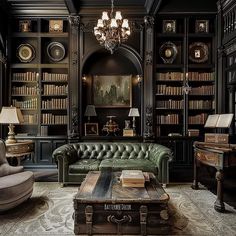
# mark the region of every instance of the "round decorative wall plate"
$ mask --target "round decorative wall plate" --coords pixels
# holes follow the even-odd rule
[[[47,47],[47,52],[48,56],[52,61],[57,62],[61,61],[65,56],[65,49],[62,43],[56,42],[51,42]]]
[[[205,43],[201,42],[195,42],[189,45],[189,60],[191,60],[193,62],[199,63],[203,63],[207,61],[208,59],[208,47]]]
[[[21,62],[25,62],[27,63],[32,61],[35,57],[35,50],[33,46],[29,44],[21,44],[17,49],[17,56]]]
[[[174,59],[175,60],[178,53],[178,52],[177,48],[175,44],[169,41],[170,42],[166,42],[163,44],[162,45],[159,50],[160,56],[162,59],[164,63],[169,64],[173,63]]]

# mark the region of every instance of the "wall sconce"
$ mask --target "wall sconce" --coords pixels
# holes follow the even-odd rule
[[[85,75],[82,76],[82,81],[85,82],[86,82],[87,79]]]
[[[96,112],[95,107],[94,105],[87,105],[86,110],[84,114],[84,116],[87,116],[88,118],[88,124],[90,121],[90,117],[93,116],[97,116]]]
[[[143,78],[142,77],[141,75],[137,75],[136,77],[137,83],[141,83]]]
[[[8,144],[15,143],[17,142],[15,138],[14,127],[15,127],[14,124],[19,124],[24,122],[23,116],[19,108],[17,108],[12,106],[10,107],[2,107],[2,109],[0,115],[0,123],[5,124],[9,124],[8,128],[9,128],[8,136],[6,142]]]
[[[136,134],[136,130],[135,117],[139,117],[140,115],[138,109],[139,108],[131,108],[128,115],[129,117],[133,117],[133,123],[132,121],[133,125],[133,129],[135,134]]]

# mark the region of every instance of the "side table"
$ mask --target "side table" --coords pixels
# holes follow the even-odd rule
[[[25,156],[33,154],[34,150],[34,141],[30,140],[22,140],[12,144],[6,144],[6,157],[9,158],[16,158],[17,160],[17,165],[20,165],[21,159]]]

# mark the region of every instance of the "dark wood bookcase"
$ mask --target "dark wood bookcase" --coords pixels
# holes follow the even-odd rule
[[[236,131],[236,69],[236,13],[236,2],[232,0],[228,1],[224,1],[218,2],[218,8],[220,9],[217,27],[219,29],[218,33],[221,37],[218,43],[218,49],[219,53],[218,62],[218,66],[219,76],[223,79],[220,81],[219,88],[218,92],[219,94],[219,111],[222,113],[233,113],[234,117],[233,121],[229,130],[220,130],[220,132],[224,132],[229,131],[231,143],[236,143],[235,133]]]
[[[69,43],[68,22],[67,18],[15,18],[12,21],[13,28],[9,38],[9,61],[11,62],[9,65],[9,104],[20,108],[24,118],[24,123],[15,126],[15,130],[18,139],[30,139],[35,141],[35,155],[30,162],[25,163],[29,165],[35,163],[45,165],[49,165],[53,164],[51,155],[53,150],[59,145],[66,143],[68,128],[68,123],[69,103],[68,99],[69,73]],[[61,20],[63,23],[63,28],[62,32],[49,32],[49,23],[51,19]],[[29,21],[31,25],[28,32],[22,32],[20,25],[22,21]]]
[[[197,129],[202,136],[204,131],[203,127],[208,114],[214,113],[215,109],[215,20],[214,16],[168,16],[162,15],[157,18],[156,49],[156,66],[155,70],[156,74],[155,78],[156,90],[155,96],[156,116],[156,136],[165,136],[178,134],[187,137],[189,129]],[[174,28],[172,32],[166,31],[166,24],[172,24]],[[198,26],[202,24],[206,27],[203,32],[199,32]]]
[[[188,181],[192,179],[193,157],[193,151],[192,146],[194,141],[203,139],[204,131],[205,133],[204,125],[208,115],[215,113],[216,69],[215,20],[215,14],[210,15],[198,14],[159,14],[156,20],[155,49],[156,61],[154,81],[155,95],[154,97],[155,111],[154,119],[156,124],[156,141],[171,148],[174,154],[174,159],[170,166],[170,181],[178,181],[177,175],[179,179]],[[193,133],[199,130],[199,135]],[[168,29],[167,24],[173,29]],[[204,27],[199,29],[200,25]]]

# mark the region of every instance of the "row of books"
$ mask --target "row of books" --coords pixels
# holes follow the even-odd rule
[[[22,101],[20,101],[16,99],[12,99],[12,104],[15,108],[16,107],[23,109],[37,109],[37,98],[31,98],[33,99],[29,99]]]
[[[179,115],[177,114],[170,114],[166,115],[157,115],[157,124],[179,124]]]
[[[214,81],[215,77],[215,74],[212,72],[188,72],[186,75],[186,80],[191,81]],[[156,73],[156,80],[165,81],[172,81],[170,80],[177,81],[183,81],[184,79],[184,73],[180,72],[167,72],[165,73]]]
[[[24,81],[37,82],[39,79],[39,73],[37,72],[17,72],[12,74],[12,81],[21,81],[26,82]],[[52,73],[44,72],[42,75],[43,81],[48,81],[48,82],[52,81],[61,82],[67,82],[68,80],[68,74],[56,73]]]
[[[183,100],[166,100],[160,101],[160,100],[156,102],[157,109],[164,109],[162,108],[169,109],[183,109]]]
[[[207,86],[193,87],[191,87],[191,89],[190,94],[193,95],[214,95],[214,86],[212,85]]]
[[[156,75],[156,79],[158,80],[162,80],[160,81],[164,80],[164,81],[168,80],[179,81],[183,81],[184,75],[183,77],[183,73],[179,72],[169,72],[165,73],[157,73]]]
[[[157,86],[157,94],[164,95],[183,95],[183,87],[172,86],[168,86],[164,84],[162,84]],[[191,87],[190,95],[214,95],[214,86],[212,85],[207,85],[209,86]]]
[[[44,113],[46,114],[42,114],[42,124],[67,124],[67,116],[65,115],[55,115],[51,113]]]
[[[60,82],[58,81],[64,82],[65,80],[65,83],[68,79],[68,74],[51,73],[45,72],[43,74],[43,81],[55,81]]]
[[[66,95],[68,92],[68,85],[63,85],[59,86],[55,85],[44,85],[43,88],[43,94],[46,95]]]
[[[183,88],[181,87],[167,86],[163,84],[162,85],[158,85],[157,88],[157,94],[164,95],[183,95]]]
[[[36,81],[34,82],[38,81],[39,73],[37,72],[22,72],[24,73],[20,72],[22,73],[13,73],[12,76],[12,80],[15,81]]]
[[[189,109],[214,109],[215,107],[215,102],[211,100],[190,100],[189,103]]]
[[[63,99],[58,98],[56,99],[52,98],[54,99],[44,100],[42,102],[42,108],[45,109],[67,109],[68,104],[68,100],[67,98]]]
[[[37,95],[37,87],[30,87],[25,85],[23,86],[13,86],[12,89],[12,95]]]
[[[208,72],[210,73],[204,72],[188,72],[188,81],[214,81],[215,79],[215,73],[213,72]]]
[[[23,114],[24,123],[27,124],[37,124],[38,122],[38,115],[36,114]]]
[[[189,116],[188,119],[188,123],[191,124],[205,124],[206,118],[207,120],[208,114],[206,113],[202,113],[194,116]]]

